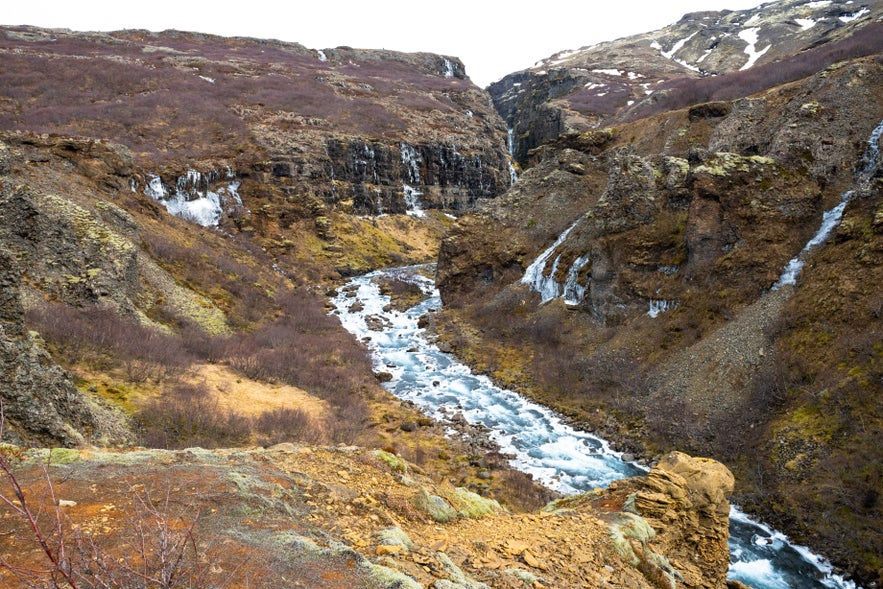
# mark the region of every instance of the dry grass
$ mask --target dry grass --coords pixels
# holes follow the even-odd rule
[[[256,417],[265,412],[277,409],[296,408],[305,412],[312,418],[318,421],[323,421],[329,416],[329,409],[326,402],[298,387],[282,384],[272,384],[252,380],[237,373],[227,366],[214,364],[196,364],[182,377],[183,381],[192,384],[202,384],[209,390],[215,393],[220,407],[226,410],[232,410],[249,417]]]

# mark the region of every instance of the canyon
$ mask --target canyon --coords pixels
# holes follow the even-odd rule
[[[781,1],[750,10],[694,13],[665,29],[559,54],[480,90],[456,57],[347,48],[308,49],[298,44],[170,31],[96,33],[0,26],[0,305],[4,462],[45,501],[48,484],[74,506],[58,508],[104,543],[128,534],[123,514],[177,488],[171,507],[202,527],[206,544],[226,543],[245,565],[212,572],[241,587],[255,580],[317,587],[726,586],[726,498],[827,557],[853,582],[869,588],[883,581],[881,410],[883,191],[879,146],[883,110],[882,3]],[[433,277],[444,305],[419,320],[435,343],[496,383],[537,401],[650,468],[648,473],[563,499],[508,463],[508,456],[476,426],[447,421],[425,415],[381,386],[398,377],[396,366],[379,366],[341,325],[329,299],[365,305],[342,281],[376,269],[437,262]],[[387,280],[380,285],[393,307],[409,308],[421,299],[409,281]],[[13,523],[0,554],[9,563],[26,529]],[[836,207],[839,220],[806,254],[801,251]],[[31,541],[22,566],[34,568],[43,554]],[[26,583],[6,566],[3,581]],[[68,528],[70,546],[88,538]]]

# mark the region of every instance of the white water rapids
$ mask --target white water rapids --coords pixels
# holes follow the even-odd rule
[[[440,298],[432,280],[421,274],[421,267],[412,267],[379,271],[352,279],[332,300],[343,326],[366,344],[372,353],[375,370],[391,373],[393,378],[384,386],[399,398],[412,401],[427,414],[449,424],[453,415],[461,413],[468,422],[490,427],[492,439],[501,446],[501,451],[515,456],[510,465],[534,476],[541,483],[565,493],[574,493],[607,486],[612,480],[643,474],[640,467],[623,461],[605,440],[591,434],[574,429],[553,412],[508,390],[497,387],[486,376],[478,375],[430,342],[417,322],[422,315],[440,307]],[[824,560],[801,547],[790,544],[785,536],[751,520],[735,508],[731,513],[731,559],[730,578],[741,581],[756,589],[825,588],[854,589],[854,584],[831,574],[831,568]],[[418,284],[428,298],[406,312],[392,310],[388,296],[381,295],[376,279],[385,274]]]

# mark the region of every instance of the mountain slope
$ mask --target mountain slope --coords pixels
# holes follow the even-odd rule
[[[436,327],[445,341],[478,368],[641,452],[676,447],[717,457],[737,472],[736,501],[832,558],[867,583],[878,582],[881,539],[878,464],[883,459],[874,438],[879,430],[883,392],[880,375],[881,304],[880,211],[883,188],[878,151],[869,148],[873,130],[883,122],[883,63],[878,55],[836,63],[810,76],[745,97],[695,105],[607,128],[567,134],[531,152],[531,166],[508,193],[479,212],[462,218],[443,239],[437,281],[448,310]],[[824,214],[853,189],[840,227],[810,259],[796,284],[770,293],[786,266],[818,230]]]
[[[487,87],[510,131],[510,151],[522,166],[527,164],[529,150],[564,133],[610,125],[701,102],[732,99],[804,77],[838,60],[877,53],[883,44],[880,25],[868,27],[883,17],[883,2],[871,2],[785,0],[742,11],[701,12],[685,15],[679,22],[659,30],[575,50],[562,51],[521,72],[514,73]]]
[[[207,174],[232,171],[242,177],[243,196],[252,180],[272,186],[290,200],[317,198],[320,204],[362,214],[401,213],[415,205],[405,200],[416,192],[423,207],[467,210],[479,199],[492,198],[506,189],[510,181],[503,129],[485,94],[468,80],[458,59],[435,55],[340,48],[315,51],[293,43],[207,36],[194,33],[130,31],[111,33],[87,33],[4,26],[0,39],[4,67],[0,75],[0,128],[96,138],[127,146],[138,168],[133,190],[148,191],[151,172],[171,188],[191,169]],[[276,215],[291,216],[290,207]]]

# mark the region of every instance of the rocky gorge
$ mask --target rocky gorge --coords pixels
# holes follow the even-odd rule
[[[694,14],[661,31],[556,55],[481,91],[455,57],[339,48],[314,50],[296,44],[178,32],[87,33],[0,26],[0,343],[2,349],[3,461],[41,500],[48,479],[65,503],[64,514],[92,536],[66,529],[72,543],[124,538],[134,506],[167,492],[183,520],[205,522],[201,539],[242,556],[240,572],[194,553],[192,564],[241,587],[257,581],[319,587],[726,586],[726,496],[827,557],[865,588],[881,582],[880,329],[881,176],[878,162],[862,162],[883,115],[879,3],[782,1],[751,11]],[[483,373],[615,441],[616,446],[654,465],[648,475],[557,501],[490,445],[446,439],[444,427],[379,386],[388,376],[327,312],[341,279],[379,268],[435,261],[444,309],[421,320],[441,345]],[[839,224],[792,283],[775,288],[785,267],[815,233],[823,215],[849,191]],[[43,557],[5,507],[2,562],[27,553],[26,568]],[[411,285],[393,280],[382,286],[405,306],[414,299]],[[4,583],[28,582],[6,566]]]

